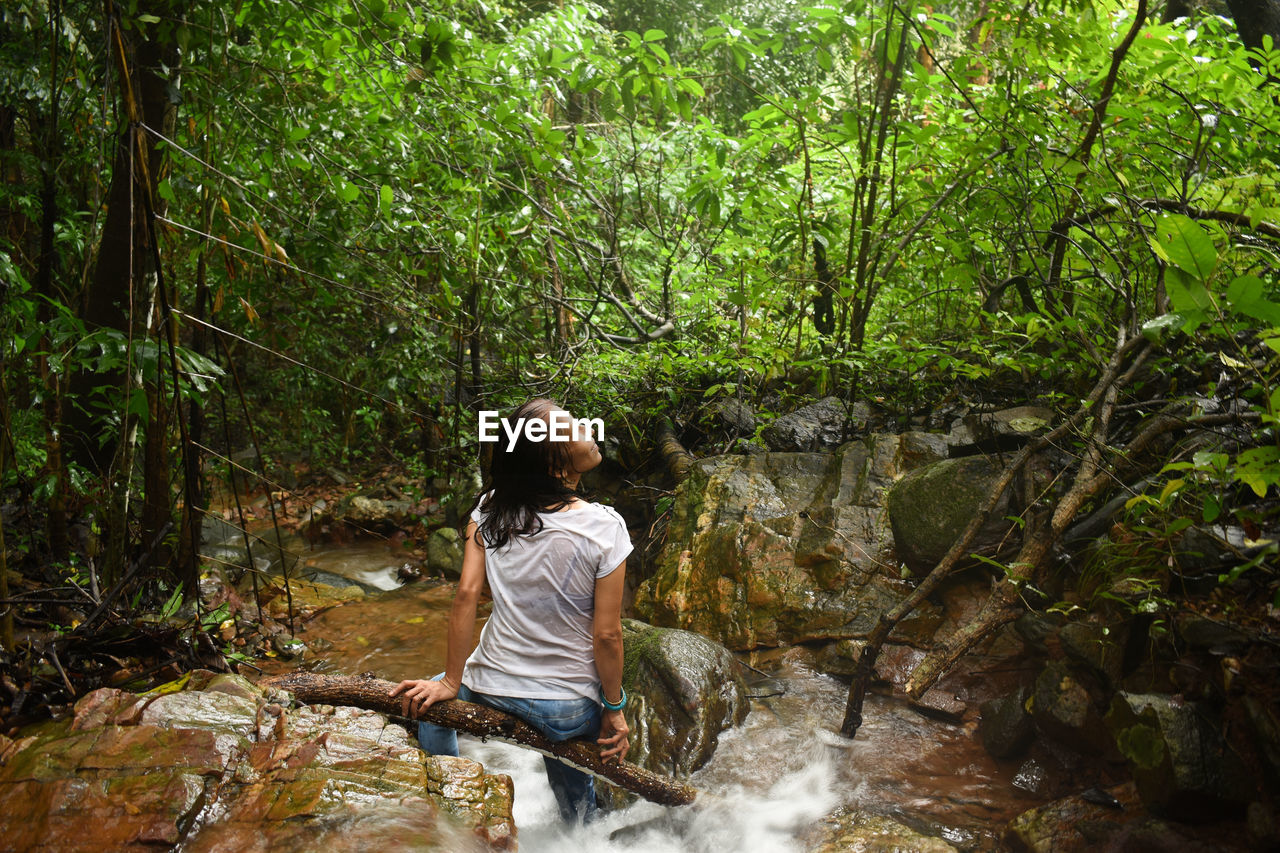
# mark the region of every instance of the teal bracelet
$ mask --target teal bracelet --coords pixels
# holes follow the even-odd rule
[[[603,691],[603,686],[600,689],[600,699],[605,708],[611,711],[621,711],[626,707],[627,701],[627,695],[624,688],[621,688],[621,697],[619,702],[615,704],[608,701]]]

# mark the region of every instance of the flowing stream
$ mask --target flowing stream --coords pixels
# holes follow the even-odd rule
[[[821,843],[824,822],[856,811],[887,817],[965,850],[1000,850],[999,832],[1014,815],[1047,799],[1026,789],[1025,769],[996,762],[987,755],[971,729],[924,717],[898,698],[869,695],[863,725],[852,743],[835,735],[843,712],[846,685],[809,668],[804,650],[791,649],[755,656],[750,661],[786,686],[784,695],[753,699],[751,713],[740,728],[723,733],[714,758],[688,781],[710,795],[691,808],[667,809],[642,802],[611,813],[590,826],[566,830],[560,823],[538,754],[512,746],[462,738],[462,755],[481,761],[489,772],[507,773],[515,780],[515,819],[524,853],[573,849],[643,853],[740,850],[762,853],[813,849]],[[336,670],[351,674],[370,670],[387,679],[428,677],[443,669],[445,632],[454,585],[423,581],[328,610],[311,621],[299,637]],[[326,569],[380,587],[394,584],[396,563],[383,548],[330,548],[316,561]]]

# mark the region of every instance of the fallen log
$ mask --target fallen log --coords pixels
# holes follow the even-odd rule
[[[556,758],[660,805],[673,806],[691,804],[699,794],[696,789],[622,760],[607,763],[601,759],[596,744],[582,740],[552,742],[536,729],[512,715],[489,707],[457,700],[434,704],[414,718],[487,739],[491,738],[516,744]],[[297,672],[262,680],[261,685],[290,691],[299,703],[354,706],[390,715],[401,715],[401,700],[391,696],[395,683],[372,677],[331,676]]]
[[[677,483],[683,481],[687,476],[690,469],[696,460],[682,444],[671,421],[665,418],[659,424],[656,438],[657,448],[664,465]]]

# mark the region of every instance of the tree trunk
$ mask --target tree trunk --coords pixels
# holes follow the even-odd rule
[[[4,532],[4,525],[0,523],[0,600],[4,601],[0,606],[0,649],[7,653],[15,652],[13,628],[13,615],[14,605],[8,602],[10,592],[8,582],[7,550]],[[2,482],[9,466],[10,430],[10,414],[6,380],[6,370],[7,366],[4,362],[4,351],[0,350],[0,480]]]
[[[88,329],[113,329],[125,336],[133,362],[102,373],[81,365],[70,377],[69,399],[79,402],[63,410],[65,449],[81,464],[103,473],[114,468],[112,509],[107,522],[107,550],[103,568],[108,581],[121,576],[125,563],[129,494],[138,425],[145,427],[145,504],[142,541],[152,543],[158,530],[168,525],[172,499],[168,482],[168,403],[155,385],[145,388],[148,417],[143,422],[132,399],[134,389],[141,389],[139,348],[144,340],[157,348],[156,371],[161,371],[159,322],[156,318],[157,256],[149,214],[163,212],[156,194],[166,157],[151,130],[170,137],[177,112],[172,92],[181,58],[173,35],[185,9],[185,0],[145,0],[137,5],[138,17],[127,36],[120,24],[121,10],[107,0],[107,29],[113,65],[117,73],[124,127],[117,138],[106,212],[96,266],[83,300],[81,315]],[[103,391],[123,415],[123,428],[118,436],[85,404]],[[140,20],[147,15],[156,20],[148,24]]]
[[[491,738],[520,745],[559,759],[660,805],[674,806],[691,804],[700,793],[695,789],[622,760],[608,763],[601,760],[597,746],[582,739],[553,743],[530,725],[507,713],[472,703],[452,700],[436,704],[415,718],[487,739]],[[390,715],[401,715],[401,699],[390,696],[395,683],[371,677],[328,676],[297,672],[264,680],[261,685],[288,690],[302,704],[345,705],[369,709]]]
[[[1263,35],[1271,35],[1273,48],[1280,48],[1280,0],[1227,0],[1227,5],[1235,22],[1240,37],[1245,46],[1252,49],[1261,49]]]

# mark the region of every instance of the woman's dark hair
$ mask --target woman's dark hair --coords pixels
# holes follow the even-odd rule
[[[558,441],[530,441],[521,428],[510,451],[505,433],[494,445],[488,475],[480,494],[464,516],[463,525],[468,523],[471,513],[477,506],[486,514],[479,530],[485,548],[501,548],[515,535],[529,535],[539,533],[544,525],[539,513],[557,511],[568,505],[577,494],[558,475],[569,466],[570,460],[566,444]],[[506,420],[515,425],[522,419],[547,418],[548,414],[557,404],[546,398],[535,398],[518,407]]]

